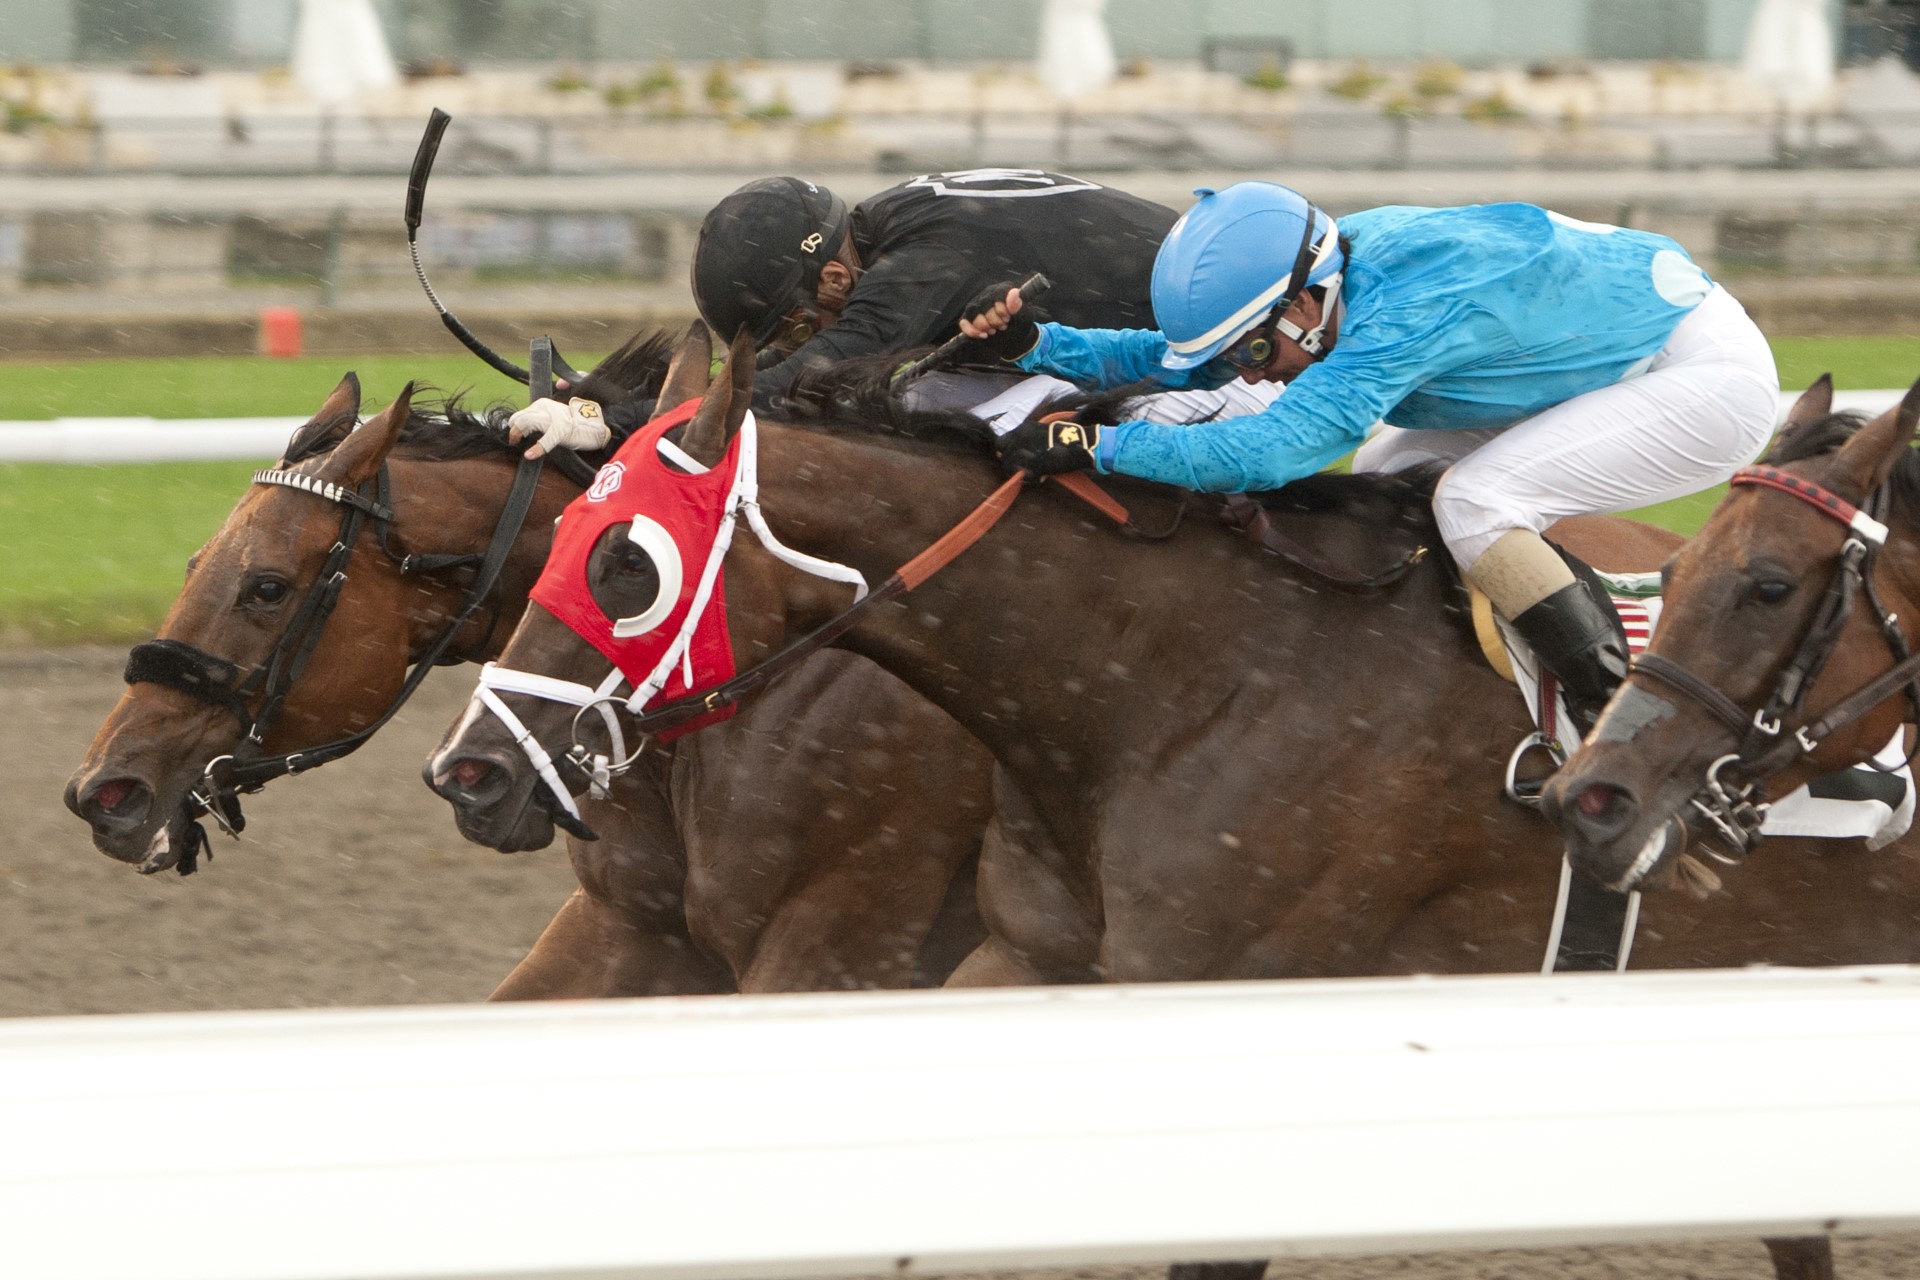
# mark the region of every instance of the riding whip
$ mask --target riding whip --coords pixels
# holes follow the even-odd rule
[[[451,120],[449,113],[436,107],[432,111],[415,156],[409,178],[405,214],[409,251],[417,277],[446,328],[466,347],[497,371],[523,384],[531,382],[529,372],[498,354],[478,338],[441,302],[427,278],[415,239],[422,219],[425,190],[442,137]]]
[[[891,380],[895,384],[917,378],[942,365],[959,353],[968,343],[977,341],[964,334],[958,334],[945,341],[926,356],[897,372]],[[1036,272],[1018,286],[1018,292],[1024,305],[1036,302],[1051,288],[1051,282],[1044,274]]]

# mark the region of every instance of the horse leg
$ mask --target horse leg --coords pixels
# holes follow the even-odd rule
[[[489,1001],[503,1001],[655,995],[725,993],[735,988],[723,968],[698,951],[684,935],[643,928],[577,887],[529,952],[489,996]]]
[[[953,876],[934,922],[921,946],[911,984],[916,987],[937,987],[946,983],[962,962],[986,940],[986,930],[981,918],[978,899],[979,856],[977,852],[960,864]]]
[[[1830,1238],[1825,1236],[1802,1237],[1768,1238],[1764,1240],[1774,1265],[1776,1280],[1836,1280]]]
[[[949,987],[1002,987],[1048,985],[1048,978],[1024,956],[1004,940],[990,935],[965,958],[947,979],[945,985]]]
[[[1167,1280],[1261,1280],[1268,1266],[1268,1261],[1264,1259],[1253,1260],[1171,1264],[1168,1269]]]
[[[1032,803],[997,764],[993,770],[994,811],[982,840],[976,884],[978,915],[988,937],[971,951],[947,979],[947,986],[982,987],[1096,982],[1103,979],[1097,964],[1100,935],[1099,913],[1090,887],[1072,859],[1065,856],[1039,819]]]

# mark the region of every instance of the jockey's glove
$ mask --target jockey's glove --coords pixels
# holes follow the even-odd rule
[[[526,450],[526,456],[536,458],[555,448],[591,451],[604,448],[612,437],[600,405],[592,400],[575,398],[564,403],[556,399],[541,399],[515,412],[508,420],[508,440],[517,445],[523,438],[534,437],[533,445]]]
[[[1054,420],[1034,420],[1023,423],[999,437],[1000,462],[1006,473],[1024,472],[1039,476],[1093,468],[1102,428],[1096,425],[1081,424],[1067,416]]]
[[[974,339],[973,350],[1009,363],[1016,361],[1031,352],[1038,345],[1040,334],[1031,306],[1024,306],[1020,312],[1010,317],[1005,328],[984,339]],[[983,290],[962,309],[962,316],[969,320],[975,320],[998,304],[1005,302],[1008,292],[1019,287],[1019,281],[1004,281]]]

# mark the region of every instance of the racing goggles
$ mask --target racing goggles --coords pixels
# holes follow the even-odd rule
[[[1305,329],[1284,318],[1284,314],[1299,297],[1314,266],[1321,258],[1329,236],[1336,234],[1330,218],[1327,229],[1317,241],[1313,235],[1316,209],[1309,205],[1309,214],[1287,287],[1263,320],[1216,357],[1236,371],[1262,370],[1271,362],[1277,349],[1277,334],[1293,340],[1311,357],[1318,359],[1325,351],[1324,334],[1326,315],[1312,329]],[[1336,296],[1344,272],[1334,272],[1321,282],[1329,300]]]

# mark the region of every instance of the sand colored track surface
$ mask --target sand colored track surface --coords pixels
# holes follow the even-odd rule
[[[462,841],[445,806],[419,782],[419,764],[472,689],[471,670],[437,673],[406,712],[358,755],[303,778],[280,781],[246,803],[251,827],[241,844],[215,835],[215,860],[194,877],[144,877],[94,851],[84,826],[60,804],[60,789],[119,692],[124,653],[116,648],[0,651],[0,688],[8,695],[0,739],[0,1016],[470,1001],[481,999],[524,953],[575,883],[562,849],[503,856]],[[1772,1272],[1758,1241],[1275,1262],[1268,1280],[1761,1280]],[[1840,1240],[1837,1250],[1842,1280],[1909,1280],[1920,1275],[1920,1237]],[[1023,1280],[1159,1280],[1159,1269],[1111,1268],[1027,1273]],[[1835,1061],[1835,1088],[1844,1089],[1847,1064]],[[1782,1153],[1782,1158],[1828,1158],[1817,1153]],[[1671,1087],[1711,1088],[1698,1080]]]

